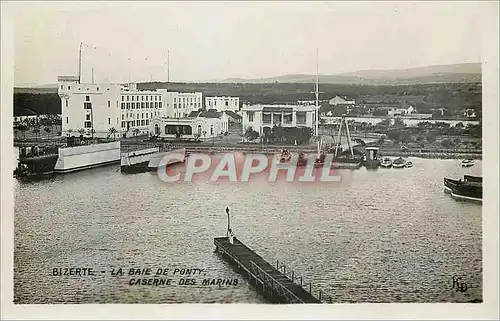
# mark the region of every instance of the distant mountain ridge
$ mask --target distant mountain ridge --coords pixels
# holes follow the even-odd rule
[[[319,83],[340,84],[380,85],[396,85],[440,83],[471,83],[482,82],[481,63],[465,63],[463,64],[441,65],[395,70],[364,70],[334,75],[319,75]],[[222,83],[315,83],[316,75],[300,74],[292,74],[277,77],[246,79],[240,78],[229,78],[218,82]]]

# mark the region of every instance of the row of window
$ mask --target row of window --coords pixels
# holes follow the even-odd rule
[[[212,100],[207,100],[208,106],[212,106]],[[213,102],[213,106],[217,106],[217,100],[214,100]],[[225,101],[224,104],[225,106],[229,106],[229,101]],[[234,105],[237,106],[238,102],[236,101],[234,101]]]
[[[179,103],[184,102],[184,103],[187,102],[193,102],[193,97],[179,97],[179,101],[178,101]],[[194,97],[194,102],[200,102],[200,97]],[[173,100],[175,104],[177,102],[177,98],[175,96]]]
[[[148,119],[144,120],[130,121],[129,124],[130,127],[139,126],[148,126],[149,124],[149,120]],[[126,128],[127,121],[122,121],[121,123],[121,127],[124,128]]]
[[[133,102],[131,103],[121,103],[121,109],[135,109],[154,108],[162,108],[162,102],[144,102],[138,103]]]
[[[150,98],[151,101],[156,101],[161,100],[161,96],[155,95],[150,95],[152,96],[146,95],[135,95],[137,96],[131,95],[122,95],[121,98],[122,101],[125,101],[125,97],[126,97],[126,101],[130,101],[128,100],[135,101],[148,101],[150,96],[151,100]]]
[[[149,113],[145,113],[137,114],[136,115],[135,117],[133,113],[128,114],[130,113],[122,114],[121,116],[122,120],[125,120],[125,118],[129,118],[130,117],[139,119],[140,118],[153,118],[153,112]],[[154,116],[157,116],[157,113],[159,116],[159,113],[155,112],[154,111]],[[142,117],[139,117],[140,116]]]
[[[179,102],[178,106],[175,102],[173,105],[174,110],[175,109],[180,108],[187,108],[188,106],[188,104],[182,104],[182,106]],[[201,108],[201,103],[189,103],[189,106],[192,107],[197,108]]]
[[[67,90],[71,90],[71,86],[67,86]],[[61,85],[60,88],[62,90],[64,89],[64,85]],[[101,89],[98,87],[96,87],[97,91],[98,91]],[[78,86],[78,90],[81,90],[80,86],[79,88]],[[90,88],[87,88],[87,90],[90,90]],[[111,89],[107,88],[108,91]]]

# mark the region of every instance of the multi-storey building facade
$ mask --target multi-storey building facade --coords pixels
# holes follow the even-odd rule
[[[79,83],[78,76],[58,77],[58,93],[61,99],[62,119],[62,135],[92,135],[92,130],[95,137],[108,137],[113,134],[112,127],[117,132],[113,135],[121,135],[130,136],[138,134],[148,134],[151,120],[155,116],[176,117],[186,117],[193,109],[201,107],[202,101],[202,93],[184,93],[168,92],[164,89],[154,91],[138,90],[135,83],[124,86],[117,84],[87,84]]]
[[[315,124],[315,106],[293,105],[245,105],[242,109],[242,125],[243,134],[249,126],[260,134],[263,134],[266,129],[271,129],[275,126],[290,127],[307,127],[314,128]]]
[[[172,118],[180,118],[187,117],[193,110],[197,110],[202,108],[202,93],[200,92],[191,93],[169,92],[165,90],[159,90],[164,94],[166,107],[162,116]]]
[[[239,111],[239,97],[234,97],[224,96],[220,97],[217,96],[213,97],[205,97],[205,108],[208,109],[215,109],[218,111],[223,111],[228,110],[235,111]]]

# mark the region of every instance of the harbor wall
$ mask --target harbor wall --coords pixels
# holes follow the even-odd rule
[[[55,168],[55,172],[67,172],[80,170],[120,162],[120,141],[115,142],[104,143],[81,146],[63,148],[59,148],[58,157],[59,155]]]

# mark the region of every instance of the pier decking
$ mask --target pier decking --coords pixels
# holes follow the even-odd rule
[[[302,303],[317,304],[322,302],[318,299],[300,285],[292,281],[288,277],[266,261],[252,250],[235,237],[232,245],[226,237],[214,238],[214,242],[217,251],[225,256],[229,263],[238,269],[249,280],[250,284],[254,285],[258,291],[261,291],[267,299],[274,303],[283,303],[287,304],[298,303]]]

